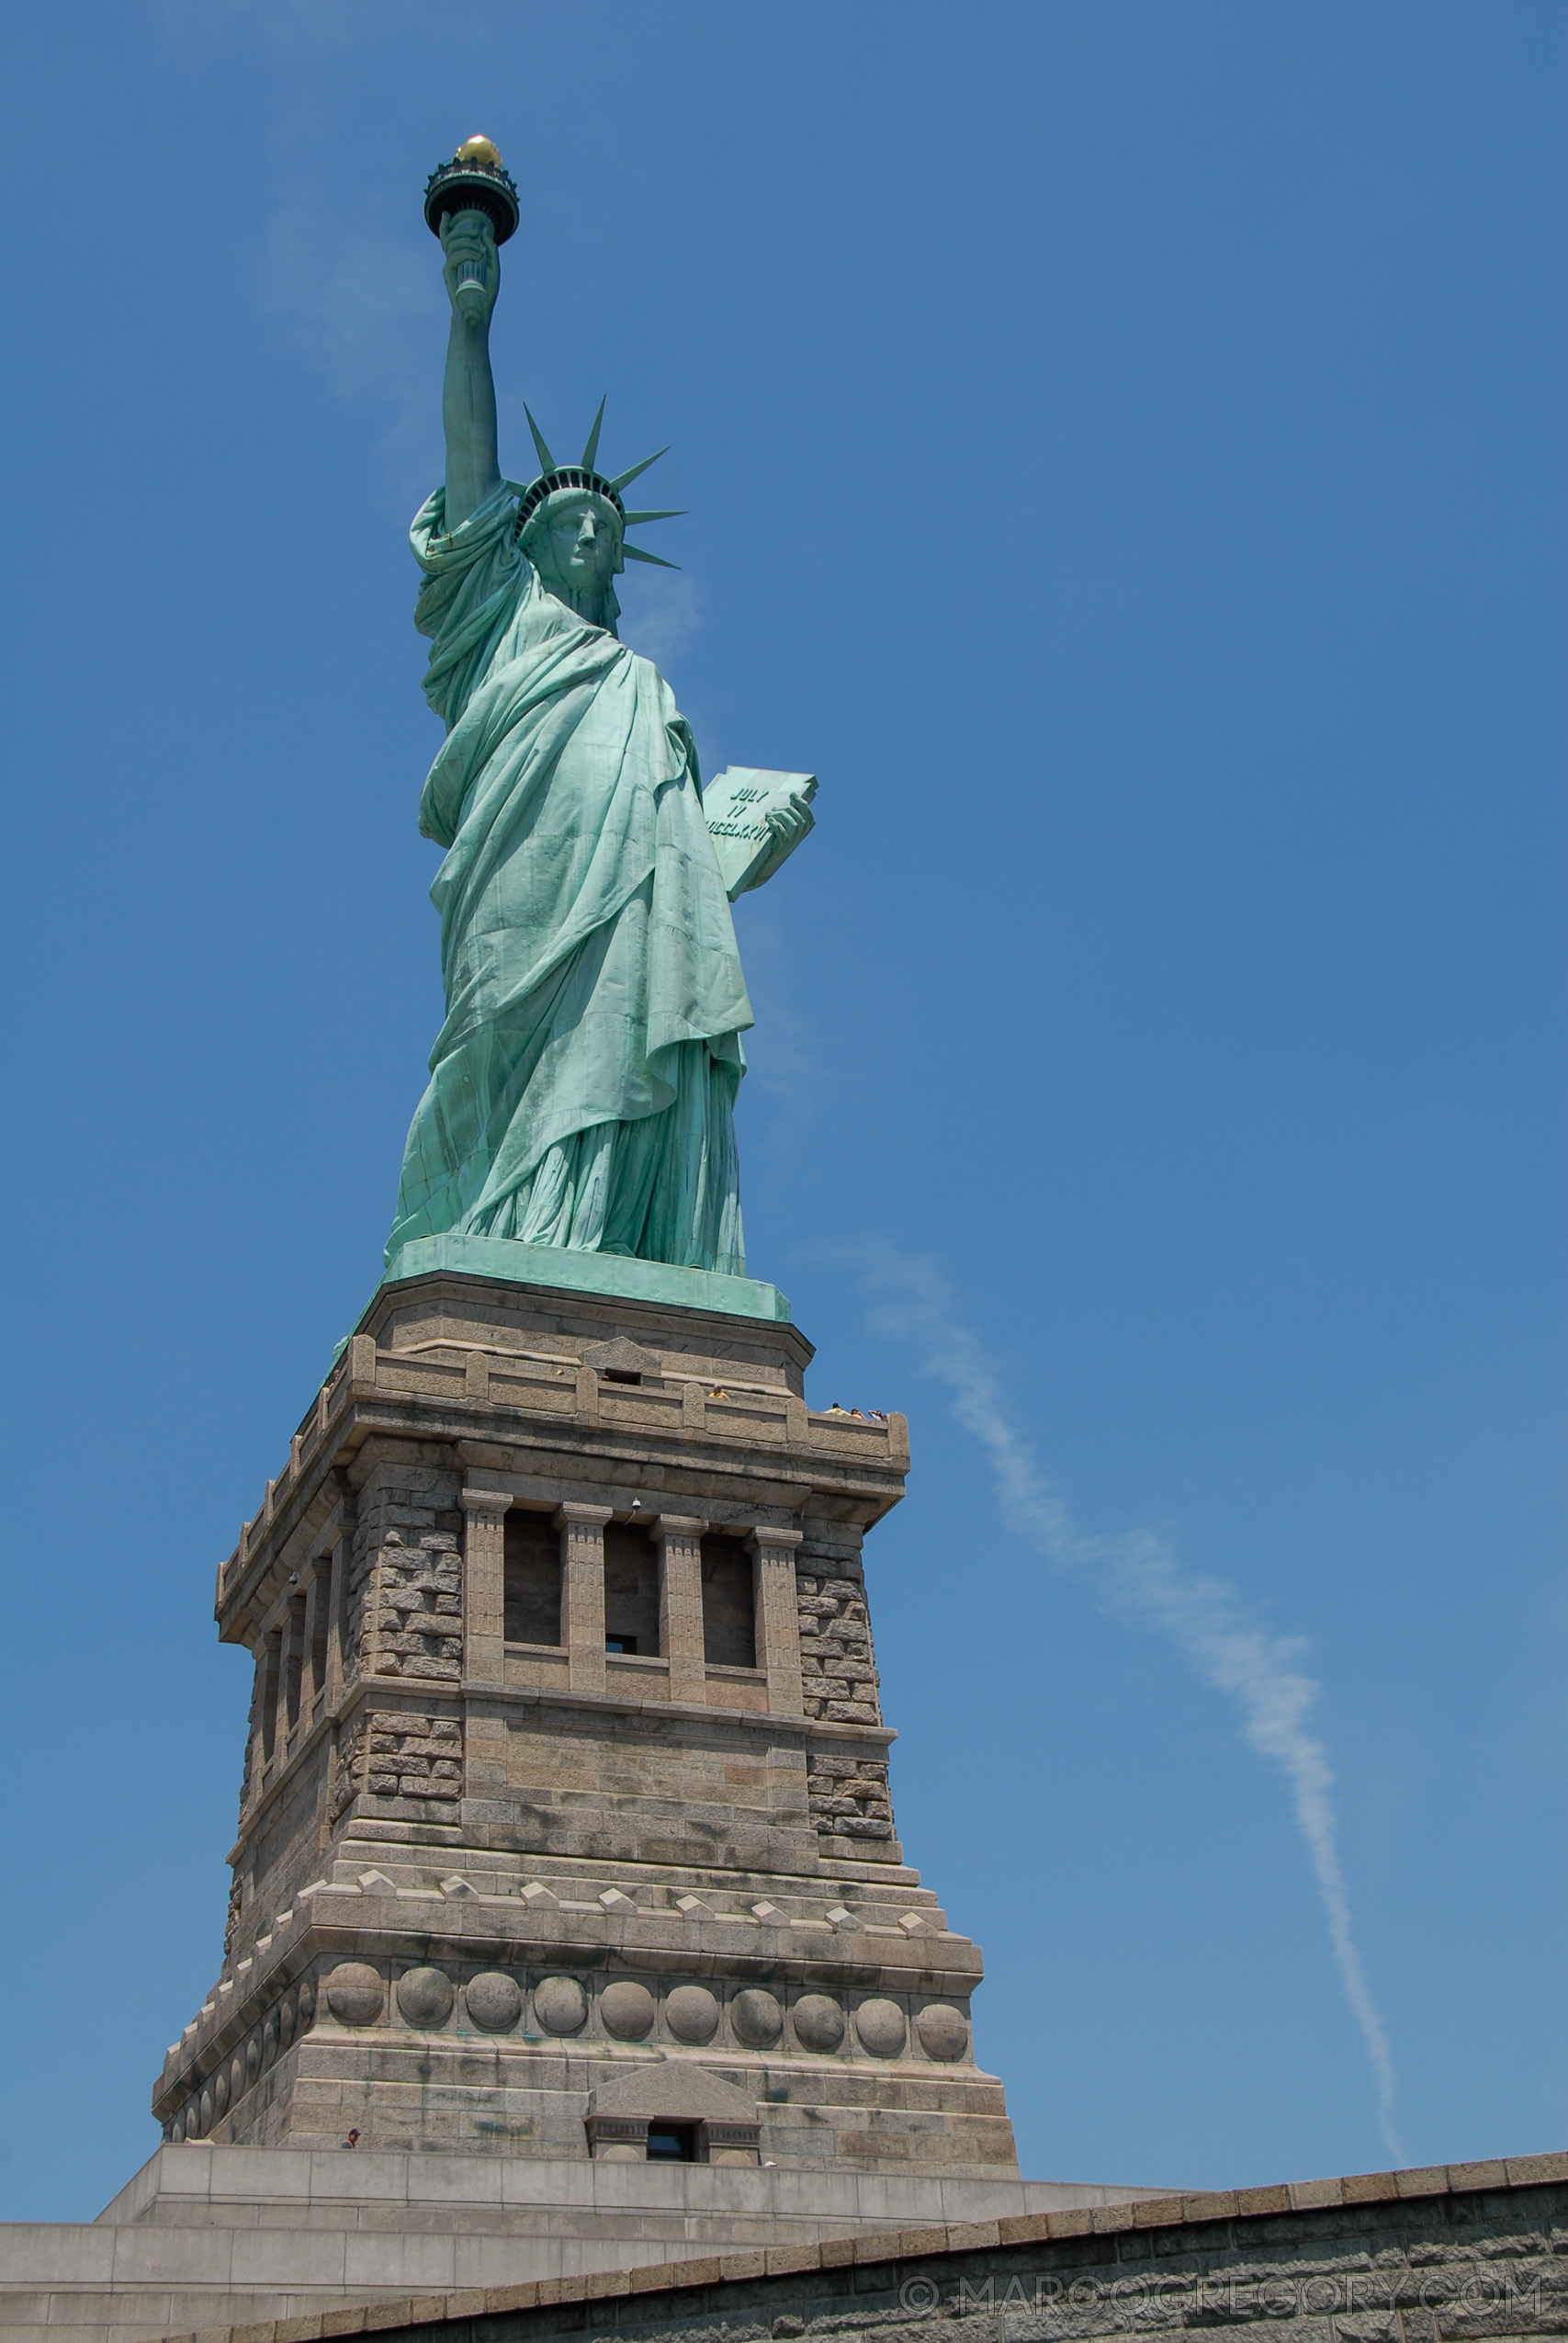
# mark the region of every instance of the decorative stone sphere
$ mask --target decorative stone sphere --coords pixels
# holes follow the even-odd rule
[[[442,2025],[450,2014],[456,1998],[452,1982],[441,1969],[432,1966],[419,1966],[405,1973],[398,1981],[396,1991],[399,2010],[409,2024],[428,2030]]]
[[[270,2066],[278,2050],[278,2032],[277,2013],[274,2011],[268,2013],[264,2020],[262,2030],[262,2054],[264,2065]]]
[[[200,2120],[198,2101],[194,2098],[187,2103],[184,2115],[184,2124],[185,2135],[187,2140],[192,2140],[199,2136]]]
[[[287,2049],[292,2040],[295,2028],[295,2006],[292,1997],[286,1997],[278,2010],[278,2030],[280,2047]]]
[[[202,2092],[199,2106],[199,2132],[204,2135],[210,2128],[214,2116],[214,2107],[211,2088],[205,2088]]]
[[[235,2105],[243,2095],[246,2088],[246,2076],[244,2061],[237,2052],[231,2060],[229,2074],[229,2093],[231,2106]]]
[[[916,2017],[916,2031],[921,2046],[931,2058],[949,2061],[963,2058],[968,2046],[968,2026],[963,2012],[949,2003],[933,2002],[923,2008]]]
[[[618,2039],[634,2040],[645,2038],[652,2028],[656,2012],[653,1996],[645,1986],[633,1980],[621,1979],[608,1986],[600,1997],[600,2014],[606,2031]]]
[[[185,2124],[183,2111],[173,2120],[168,2135],[170,2144],[176,2145],[183,2144],[185,2137]]]
[[[576,2033],[587,2020],[587,1998],[581,1983],[571,1976],[555,1975],[542,1979],[534,1989],[535,2013],[538,2023],[547,2032],[558,2035]]]
[[[855,2027],[862,2046],[874,2056],[895,2057],[904,2049],[907,2037],[907,2023],[903,2009],[897,2003],[886,1998],[874,1997],[860,2003],[855,2011]]]
[[[522,1991],[512,1977],[501,1972],[485,1972],[471,1978],[464,1990],[468,2018],[476,2025],[489,2032],[505,2032],[515,2026],[524,2008]]]
[[[716,1998],[707,1987],[697,1985],[677,1986],[668,1997],[665,2007],[669,2030],[677,2041],[691,2044],[705,2043],[713,2037],[718,2023],[719,2007]]]
[[[731,2003],[731,2019],[736,2035],[745,2044],[754,2047],[767,2047],[778,2041],[783,2029],[783,2010],[778,1998],[769,1989],[747,1986],[736,1994]]]
[[[844,2038],[845,2023],[842,2009],[830,1996],[818,1993],[808,1993],[800,1997],[794,2006],[793,2016],[795,2037],[805,2049],[826,2054],[837,2051]]]
[[[244,2054],[247,2086],[255,2080],[261,2070],[263,2051],[260,2033],[253,2033],[246,2043]]]
[[[341,2023],[350,2026],[370,2025],[381,2017],[384,2007],[384,1986],[376,1968],[366,1963],[345,1962],[333,1968],[323,1984],[328,2010]]]
[[[299,1986],[298,1998],[298,2031],[301,2033],[308,2030],[314,2014],[315,2005],[315,1988],[312,1981],[307,1980]]]
[[[211,2088],[214,2114],[220,2117],[226,2111],[229,2100],[229,2087],[227,2070],[220,2068],[214,2077]]]

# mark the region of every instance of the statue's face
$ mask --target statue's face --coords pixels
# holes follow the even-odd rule
[[[533,541],[534,559],[547,584],[576,593],[601,592],[607,587],[615,572],[617,549],[616,527],[604,502],[587,492],[551,499],[542,528]]]

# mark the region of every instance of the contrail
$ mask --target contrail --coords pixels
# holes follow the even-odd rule
[[[1338,1851],[1333,1771],[1326,1748],[1307,1723],[1321,1687],[1297,1665],[1306,1647],[1301,1638],[1276,1636],[1248,1621],[1233,1589],[1185,1572],[1166,1540],[1145,1529],[1111,1537],[1086,1535],[1041,1469],[1032,1448],[1009,1419],[996,1377],[976,1336],[954,1319],[949,1285],[928,1262],[907,1259],[885,1245],[860,1258],[867,1284],[892,1296],[872,1313],[875,1330],[924,1344],[923,1371],[949,1386],[954,1415],[987,1452],[1006,1525],[1056,1568],[1089,1578],[1110,1610],[1162,1630],[1207,1682],[1236,1703],[1247,1742],[1284,1773],[1324,1911],[1338,1980],[1364,2043],[1376,2093],[1380,2134],[1396,2166],[1404,2160],[1393,2128],[1394,2077],[1388,2039],[1353,1932],[1348,1891]]]

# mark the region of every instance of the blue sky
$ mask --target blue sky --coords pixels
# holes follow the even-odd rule
[[[475,128],[496,137],[525,195],[494,333],[506,469],[529,465],[522,402],[566,445],[608,392],[603,454],[618,468],[669,440],[655,502],[692,508],[658,536],[681,572],[627,575],[623,633],[670,673],[710,772],[730,761],[819,774],[817,833],[738,921],[758,1017],[739,1122],[750,1255],[818,1346],[813,1398],[908,1409],[916,1472],[869,1557],[903,1839],[989,1964],[978,2029],[1034,2177],[1234,2184],[1556,2146],[1563,2127],[1562,921],[1562,10],[1427,0],[1078,0],[1072,6],[339,5],[62,6],[12,24],[3,107],[12,552],[5,572],[8,771],[10,1581],[0,1721],[9,1924],[0,1940],[0,2215],[89,2216],[152,2147],[149,2088],[217,1965],[249,1685],[210,1625],[211,1578],[373,1282],[440,994],[417,791],[439,733],[421,697],[406,521],[437,475],[445,300],[418,198],[427,170]]]

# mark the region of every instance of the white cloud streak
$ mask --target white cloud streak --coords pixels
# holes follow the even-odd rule
[[[209,51],[237,37],[251,37],[265,51],[287,60],[311,62],[346,52],[367,41],[437,26],[446,40],[451,32],[427,0],[153,0],[151,15],[170,45],[185,51]]]
[[[344,404],[379,416],[381,455],[410,509],[439,476],[440,370],[446,338],[446,297],[427,242],[366,232],[337,217],[320,186],[296,189],[274,209],[266,225],[260,290],[264,311],[277,323],[289,344]]]
[[[882,1333],[921,1344],[923,1371],[947,1387],[957,1421],[979,1442],[989,1458],[1001,1514],[1008,1527],[1055,1568],[1086,1580],[1111,1613],[1162,1632],[1203,1681],[1235,1704],[1247,1742],[1283,1773],[1325,1919],[1337,1976],[1363,2042],[1375,2090],[1380,2133],[1396,2165],[1404,2159],[1393,2127],[1394,2077],[1387,2032],[1355,1938],[1348,1890],[1338,1850],[1333,1769],[1326,1748],[1309,1722],[1321,1688],[1299,1665],[1305,1648],[1303,1639],[1276,1636],[1248,1619],[1234,1589],[1184,1570],[1165,1538],[1142,1528],[1116,1536],[1091,1536],[1081,1530],[1007,1412],[995,1374],[974,1333],[956,1320],[948,1283],[927,1262],[910,1260],[884,1246],[863,1259],[868,1285],[888,1296],[874,1310],[873,1324]]]

